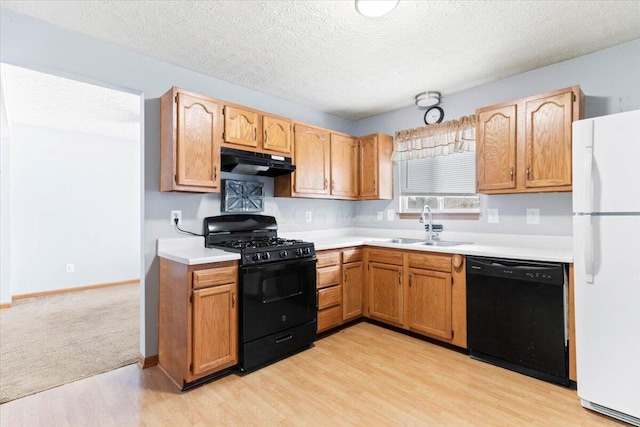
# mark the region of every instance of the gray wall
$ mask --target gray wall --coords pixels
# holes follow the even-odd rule
[[[474,109],[579,84],[586,97],[585,119],[640,108],[640,39],[624,44],[453,94],[444,96],[441,105],[445,112],[445,120],[476,113]],[[439,220],[444,226],[445,231],[482,232],[491,233],[562,235],[568,236],[572,235],[571,206],[571,193],[543,193],[535,194],[481,196],[481,215],[479,220]],[[398,130],[424,126],[423,117],[425,110],[414,107],[408,107],[360,120],[354,124],[354,134],[359,135],[380,131],[392,135]],[[396,179],[394,193],[397,197],[391,202],[378,201],[361,203],[357,207],[356,224],[360,226],[390,228],[421,229],[416,220],[396,220],[391,222],[384,220],[380,222],[376,220],[376,212],[387,209],[398,210],[398,183]],[[540,225],[526,225],[526,208],[540,208]],[[486,208],[499,208],[500,224],[488,224],[486,218]],[[434,91],[438,88],[426,88]]]
[[[225,82],[126,50],[113,45],[53,26],[13,12],[2,10],[0,25],[0,60],[7,63],[82,81],[136,93],[144,93],[144,160],[145,164],[143,206],[144,221],[142,249],[144,254],[142,297],[141,353],[145,356],[157,354],[157,315],[158,264],[155,245],[159,237],[179,237],[169,222],[170,210],[180,208],[183,212],[183,228],[200,231],[202,217],[219,213],[220,200],[219,195],[159,193],[159,97],[173,85],[224,100],[245,105],[312,124],[351,134],[353,123],[348,120]],[[353,202],[305,200],[297,201],[270,198],[267,203],[267,213],[275,213],[282,230],[293,231],[312,228],[343,227],[353,224]],[[300,214],[307,210],[315,211],[317,220],[310,223],[302,223]]]
[[[219,213],[220,199],[218,195],[159,193],[159,97],[172,85],[320,126],[356,135],[380,131],[393,135],[396,130],[418,126],[421,122],[421,113],[414,108],[407,108],[353,123],[344,119],[212,78],[10,12],[3,9],[0,25],[0,60],[12,64],[97,84],[133,91],[144,92],[145,101],[144,140],[144,158],[145,166],[143,252],[144,256],[141,346],[141,353],[146,356],[157,354],[157,306],[158,266],[155,251],[156,239],[163,237],[177,237],[169,222],[170,209],[183,210],[184,228],[200,231],[202,217]],[[443,104],[447,119],[469,114],[478,107],[574,84],[582,84],[586,94],[591,96],[588,112],[614,112],[619,104],[609,105],[611,99],[621,97],[623,106],[637,105],[637,64],[640,42],[635,42],[555,66],[549,71],[539,70],[499,82],[446,97]],[[375,226],[377,222],[369,223],[370,214],[387,206],[388,202],[357,202],[277,199],[268,198],[265,212],[275,214],[283,231],[359,225]],[[513,232],[519,219],[506,221],[511,216],[519,218],[523,207],[540,207],[543,218],[539,232],[543,234],[569,234],[570,195],[544,195],[531,198],[518,196],[497,196],[484,199],[483,208],[497,206],[501,209],[501,227],[481,231]],[[415,224],[402,221],[384,222],[383,226],[413,228]],[[301,221],[306,210],[314,211],[316,220],[309,224]],[[481,229],[477,225],[460,225],[461,228]],[[272,194],[272,187],[267,189],[267,194]],[[397,209],[395,200],[390,206]]]

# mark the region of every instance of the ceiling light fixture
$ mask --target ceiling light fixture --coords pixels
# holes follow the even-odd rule
[[[355,0],[355,7],[358,12],[362,15],[366,17],[379,17],[384,15],[392,11],[396,7],[400,0]]]
[[[430,91],[422,92],[415,96],[415,104],[419,107],[429,107],[437,105],[441,102],[441,96],[440,92]]]

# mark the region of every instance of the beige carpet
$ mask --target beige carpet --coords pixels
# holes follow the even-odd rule
[[[140,306],[139,283],[16,301],[11,308],[0,310],[0,403],[2,403],[136,362],[139,349],[139,312]]]

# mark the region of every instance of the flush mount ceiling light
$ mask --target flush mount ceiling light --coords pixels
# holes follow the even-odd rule
[[[398,0],[355,0],[355,6],[357,11],[362,15],[366,17],[379,17],[384,15],[388,13],[394,9],[400,1]]]
[[[441,101],[441,93],[432,91],[428,91],[426,92],[422,92],[415,96],[415,104],[419,107],[428,107],[438,105]]]

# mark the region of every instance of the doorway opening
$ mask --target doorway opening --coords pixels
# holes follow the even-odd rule
[[[142,95],[78,81],[1,63],[2,147],[0,154],[0,271],[0,302],[5,307],[0,312],[2,341],[0,385],[0,403],[19,397],[6,391],[30,382],[43,383],[21,393],[26,395],[137,361],[139,351],[142,209],[141,185],[142,175]],[[34,355],[38,366],[44,361],[59,360],[37,373],[26,358]],[[67,370],[71,375],[63,375],[52,383],[52,369]],[[14,375],[13,383],[9,382],[8,375]]]

